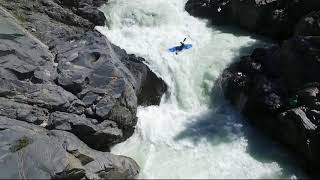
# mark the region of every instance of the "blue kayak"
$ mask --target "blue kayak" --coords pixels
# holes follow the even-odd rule
[[[171,52],[181,51],[185,49],[189,49],[192,48],[192,44],[185,44],[181,50],[181,46],[177,46],[167,49]]]

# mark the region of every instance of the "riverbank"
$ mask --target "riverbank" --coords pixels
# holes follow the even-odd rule
[[[320,159],[320,133],[319,124],[320,120],[319,111],[319,67],[319,37],[320,33],[319,16],[320,5],[319,1],[287,1],[283,0],[269,1],[237,1],[221,0],[209,1],[201,1],[189,0],[185,8],[193,15],[209,18],[214,25],[236,25],[252,32],[261,34],[277,40],[280,44],[263,50],[263,48],[255,49],[251,55],[245,56],[238,61],[230,65],[223,73],[221,77],[221,83],[225,96],[234,105],[255,125],[264,132],[288,147],[303,159],[302,166],[310,172],[313,177],[319,177],[319,168],[318,163]]]
[[[132,135],[137,121],[136,113],[138,105],[159,105],[162,94],[166,92],[167,86],[163,80],[159,78],[143,63],[143,59],[126,53],[126,51],[112,44],[102,35],[93,28],[98,25],[104,25],[106,20],[103,14],[98,9],[105,1],[72,1],[57,0],[21,1],[1,0],[0,16],[1,20],[0,43],[0,56],[1,60],[0,71],[0,106],[1,152],[0,178],[41,178],[45,179],[54,178],[134,178],[139,172],[139,167],[135,161],[130,158],[114,155],[108,152],[114,144],[124,141]]]
[[[128,52],[136,54],[144,58],[151,68],[165,80],[170,90],[159,106],[142,107],[138,108],[137,115],[139,119],[134,135],[124,142],[116,145],[111,151],[116,154],[132,157],[137,161],[141,168],[139,179],[157,178],[185,179],[192,178],[208,179],[213,178],[262,178],[285,179],[306,177],[293,157],[286,151],[279,147],[279,144],[263,136],[250,125],[244,121],[242,116],[233,109],[224,99],[219,89],[213,89],[215,83],[219,78],[222,72],[229,64],[241,56],[251,52],[254,48],[261,47],[269,43],[251,36],[251,33],[244,33],[233,30],[221,29],[208,26],[207,21],[192,17],[184,10],[186,0],[154,0],[150,1],[140,0],[110,0],[108,4],[101,9],[109,20],[107,27],[97,27],[99,31],[106,35],[111,42],[123,48]],[[177,55],[168,51],[168,48],[178,44],[187,36],[186,43],[193,44],[193,48],[181,52]]]

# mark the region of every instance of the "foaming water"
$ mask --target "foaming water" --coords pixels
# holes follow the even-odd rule
[[[185,0],[109,0],[108,4],[102,8],[109,21],[107,27],[97,27],[111,42],[125,49],[129,53],[133,53],[146,59],[150,68],[165,80],[169,87],[169,92],[163,97],[160,106],[138,107],[138,122],[134,135],[125,142],[115,146],[112,150],[113,153],[129,156],[136,160],[141,168],[140,178],[292,178],[302,175],[299,167],[293,165],[297,163],[284,151],[278,145],[262,136],[242,120],[240,115],[231,108],[225,101],[217,88],[213,88],[216,81],[224,68],[242,54],[264,43],[249,36],[229,33],[207,26],[206,21],[195,18],[184,11]],[[182,52],[177,55],[168,52],[167,48],[177,45],[187,36],[187,43],[193,43],[193,48]]]

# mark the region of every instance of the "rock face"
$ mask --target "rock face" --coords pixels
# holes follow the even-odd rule
[[[320,106],[320,96],[319,92],[320,84],[319,73],[318,69],[319,63],[318,59],[320,46],[318,43],[318,37],[310,36],[291,38],[280,47],[274,47],[267,49],[256,49],[251,56],[243,57],[240,61],[233,64],[223,72],[221,79],[221,84],[227,98],[253,123],[258,127],[290,147],[295,151],[302,154],[306,162],[306,166],[316,178],[319,176],[320,144],[320,131],[319,126],[320,118],[319,114]]]
[[[186,10],[191,14],[197,16],[209,18],[212,22],[214,24],[224,25],[237,24],[241,27],[251,31],[259,33],[278,39],[285,39],[294,34],[294,28],[300,19],[309,13],[320,9],[320,1],[314,0],[304,0],[300,1],[284,0],[189,0],[186,5]]]
[[[278,40],[286,40],[272,47],[255,49],[251,55],[243,57],[238,61],[232,64],[222,73],[220,81],[225,97],[247,117],[255,125],[299,154],[304,160],[303,166],[315,177],[320,177],[320,168],[319,164],[320,158],[320,131],[319,126],[320,118],[319,114],[320,106],[320,78],[319,70],[320,44],[319,37],[320,33],[319,20],[320,1],[314,0],[302,1],[280,0],[189,0],[185,8],[190,14],[201,17],[209,18],[213,24],[224,25],[237,25],[252,32],[259,33]]]
[[[27,0],[0,0],[0,134],[1,141],[0,164],[0,178],[73,178],[77,179],[88,178],[101,178],[105,179],[120,178],[133,178],[139,173],[139,167],[134,161],[126,157],[116,156],[106,152],[115,144],[124,141],[132,135],[137,122],[136,111],[138,105],[156,105],[160,103],[161,96],[167,89],[166,84],[159,78],[143,63],[143,59],[133,55],[129,55],[123,50],[112,44],[103,35],[92,29],[97,25],[104,25],[105,19],[104,14],[96,9],[106,1],[102,0],[36,0],[31,2]]]
[[[81,179],[107,179],[132,178],[139,173],[139,166],[131,159],[126,157],[113,155],[107,152],[101,152],[91,149],[76,137],[72,134],[64,131],[56,130],[51,131],[36,125],[0,116],[0,131],[1,149],[0,154],[1,158],[0,169],[0,178],[3,179]]]

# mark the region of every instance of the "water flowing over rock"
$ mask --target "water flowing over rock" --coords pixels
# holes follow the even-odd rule
[[[59,0],[39,0],[31,2],[27,0],[0,0],[0,126],[1,139],[4,151],[0,155],[6,163],[0,163],[0,178],[87,178],[91,179],[96,178],[110,179],[115,178],[133,178],[139,173],[139,167],[132,159],[100,151],[109,151],[110,147],[129,138],[132,134],[137,121],[136,113],[138,105],[156,105],[160,103],[161,96],[167,89],[165,82],[159,78],[143,63],[144,59],[131,55],[110,43],[108,39],[93,29],[97,25],[104,25],[106,20],[104,14],[97,9],[105,2],[104,0],[92,1],[76,0],[71,1]],[[150,91],[144,89],[153,89]]]

